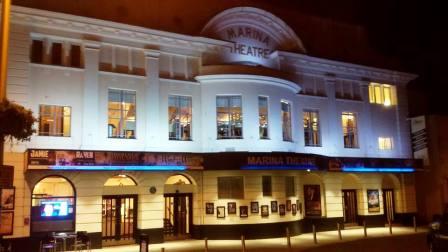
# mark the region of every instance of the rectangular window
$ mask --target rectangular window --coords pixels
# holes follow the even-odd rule
[[[357,125],[357,117],[355,113],[349,112],[343,112],[342,115],[342,124],[344,139],[344,147],[347,148],[359,148],[358,138]]]
[[[272,196],[272,177],[270,176],[262,176],[262,188],[263,196]]]
[[[31,54],[31,62],[34,63],[43,63],[43,41],[39,40],[34,40],[32,41]]]
[[[291,105],[290,103],[285,101],[281,101],[281,111],[282,123],[282,127],[283,141],[292,141],[291,119]]]
[[[379,137],[378,140],[379,149],[382,150],[392,150],[393,148],[393,139],[390,137]]]
[[[386,106],[396,105],[395,94],[396,90],[395,87],[390,85],[377,83],[370,83],[369,88],[369,99],[370,103],[376,104],[380,104]]]
[[[69,137],[71,128],[71,108],[66,106],[43,105],[39,105],[39,136],[58,136]]]
[[[231,176],[227,177],[219,177],[217,178],[218,182],[218,199],[244,199],[244,181],[243,176]]]
[[[169,96],[169,102],[168,108],[169,140],[191,140],[191,133],[192,111],[192,98],[185,96]]]
[[[305,146],[321,146],[320,134],[320,130],[319,115],[318,111],[306,110],[305,110],[303,115],[304,133]]]
[[[295,183],[294,177],[292,176],[286,176],[285,179],[285,196],[288,197],[292,197],[296,196]]]
[[[260,139],[269,139],[268,128],[269,130],[268,121],[268,98],[266,97],[260,96],[258,97],[259,113],[259,135]]]
[[[62,44],[60,43],[52,43],[51,54],[51,64],[54,65],[62,65]]]
[[[113,89],[109,89],[108,94],[108,137],[113,138],[135,138],[136,130],[136,92],[134,91],[121,90]]]
[[[241,96],[217,96],[216,104],[217,108],[217,139],[241,139],[242,137],[243,122],[242,113],[242,101]]]
[[[81,66],[81,47],[78,45],[71,45],[70,54],[70,66],[80,68]]]

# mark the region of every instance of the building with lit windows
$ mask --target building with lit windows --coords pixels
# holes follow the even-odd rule
[[[95,247],[134,243],[141,233],[149,234],[151,243],[184,238],[234,239],[243,234],[248,238],[275,237],[284,236],[287,226],[292,234],[310,232],[312,223],[320,230],[336,229],[337,223],[355,226],[365,221],[369,226],[383,226],[388,219],[397,222],[405,221],[417,212],[414,185],[414,172],[421,167],[419,160],[412,159],[407,109],[406,84],[416,76],[406,73],[330,60],[310,56],[300,38],[285,22],[267,11],[250,7],[230,8],[219,13],[206,23],[200,34],[190,36],[106,21],[16,6],[12,11],[11,44],[9,59],[8,98],[31,109],[39,119],[30,142],[6,145],[5,162],[14,166],[15,204],[13,210],[13,231],[6,236],[18,247],[51,232],[87,231]]]

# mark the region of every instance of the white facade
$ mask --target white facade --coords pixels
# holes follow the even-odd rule
[[[91,232],[101,232],[101,195],[107,195],[102,185],[114,172],[70,172],[34,171],[25,173],[26,165],[23,161],[25,149],[53,149],[152,152],[192,152],[196,153],[235,152],[283,152],[317,154],[331,157],[387,158],[411,158],[405,86],[415,75],[323,59],[305,55],[306,50],[299,38],[283,21],[264,11],[253,8],[236,8],[225,11],[210,21],[198,37],[188,36],[99,20],[19,7],[14,7],[11,16],[12,20],[7,93],[8,98],[29,108],[38,116],[40,104],[71,107],[70,136],[62,137],[34,135],[29,142],[6,146],[6,162],[15,166],[16,207],[13,237],[29,236],[30,229],[23,221],[30,216],[30,194],[35,182],[46,175],[62,174],[75,185],[77,196],[76,229]],[[278,171],[257,172],[253,171],[192,171],[186,173],[194,180],[193,195],[194,225],[275,223],[304,219],[303,215],[273,216],[267,219],[251,215],[242,221],[238,216],[228,216],[224,221],[203,213],[205,202],[214,202],[215,206],[226,205],[227,200],[217,199],[216,177],[236,175],[245,177],[245,199],[237,201],[237,205],[247,205],[256,199],[262,206],[272,200],[285,201],[283,176],[295,176],[297,195],[289,200],[303,200],[303,184],[321,184],[322,215],[328,218],[342,216],[341,189],[356,189],[358,196],[358,214],[367,216],[366,189],[384,188],[385,181],[394,181],[396,213],[416,212],[412,175],[376,174],[351,174],[324,172]],[[162,228],[164,180],[175,172],[129,172],[139,185],[130,191],[139,195],[138,229]],[[136,122],[135,139],[108,138],[108,92],[109,88],[136,91]],[[216,97],[221,95],[241,95],[243,124],[242,139],[217,139]],[[168,139],[168,99],[170,95],[189,96],[192,101],[191,141],[176,141]],[[315,147],[304,146],[303,111],[308,109],[319,112],[321,146]],[[344,111],[357,114],[359,148],[344,148],[341,116]],[[386,106],[369,102],[369,86],[371,82],[387,84],[394,87],[396,105]],[[268,96],[269,139],[259,139],[258,96]],[[281,100],[291,103],[292,141],[284,141],[282,137]],[[63,44],[67,61],[60,65],[50,65],[51,45],[55,41]],[[81,46],[82,68],[68,67],[68,49],[73,44]],[[42,63],[30,62],[32,39],[43,41],[45,54]],[[262,196],[259,183],[262,175],[273,175],[273,195],[267,198]],[[392,138],[393,148],[389,150],[379,150],[378,137]],[[147,191],[151,185],[158,189],[154,196]],[[124,65],[129,73],[117,71]],[[254,35],[257,30],[263,31],[263,35]],[[244,32],[238,36],[240,27]],[[237,44],[240,51],[235,53]]]

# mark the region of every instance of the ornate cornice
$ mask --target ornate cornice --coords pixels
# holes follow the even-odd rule
[[[280,51],[279,54],[280,61],[284,64],[292,66],[296,69],[296,74],[318,74],[324,76],[330,75],[334,78],[339,78],[351,79],[363,82],[368,81],[376,81],[381,83],[385,83],[399,85],[405,85],[410,81],[418,77],[417,75],[408,73],[372,67],[365,66],[320,58],[294,53]]]
[[[99,41],[110,39],[121,41],[124,43],[132,42],[157,47],[171,47],[181,49],[192,50],[200,52],[217,50],[221,47],[229,46],[229,42],[221,41],[208,38],[183,35],[134,26],[107,21],[53,12],[28,8],[16,6],[13,6],[11,14],[11,23],[27,25],[31,27],[39,27],[47,29],[76,33],[83,38],[90,39],[93,37]]]

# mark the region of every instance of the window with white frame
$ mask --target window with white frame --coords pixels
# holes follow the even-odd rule
[[[357,127],[357,116],[355,113],[349,112],[343,112],[342,115],[342,126],[343,130],[344,148],[359,148],[358,132]]]
[[[281,103],[281,113],[282,125],[282,129],[283,141],[292,141],[292,137],[291,120],[291,105],[289,102],[282,100]]]
[[[304,134],[305,146],[321,146],[320,130],[319,113],[318,111],[312,110],[304,110],[303,115]]]
[[[369,86],[369,99],[370,103],[375,104],[380,104],[386,106],[396,105],[396,90],[394,86],[385,84],[375,83],[371,82]]]
[[[239,139],[243,138],[242,131],[243,127],[242,106],[242,101],[241,96],[217,96],[216,100],[217,118],[217,139]]]
[[[108,138],[128,138],[132,139],[136,137],[136,92],[134,91],[113,89],[108,89]]]
[[[71,107],[66,106],[46,105],[39,105],[39,129],[38,134],[41,136],[54,136],[69,137],[71,128]]]
[[[380,150],[392,150],[393,148],[393,139],[390,137],[379,137],[378,140],[378,145]]]
[[[268,97],[263,96],[259,96],[258,98],[259,112],[259,135],[260,139],[269,139],[269,134],[268,129],[269,131],[268,111]]]
[[[169,136],[169,140],[191,140],[191,133],[192,111],[192,101],[191,97],[185,96],[169,96],[168,114]]]

